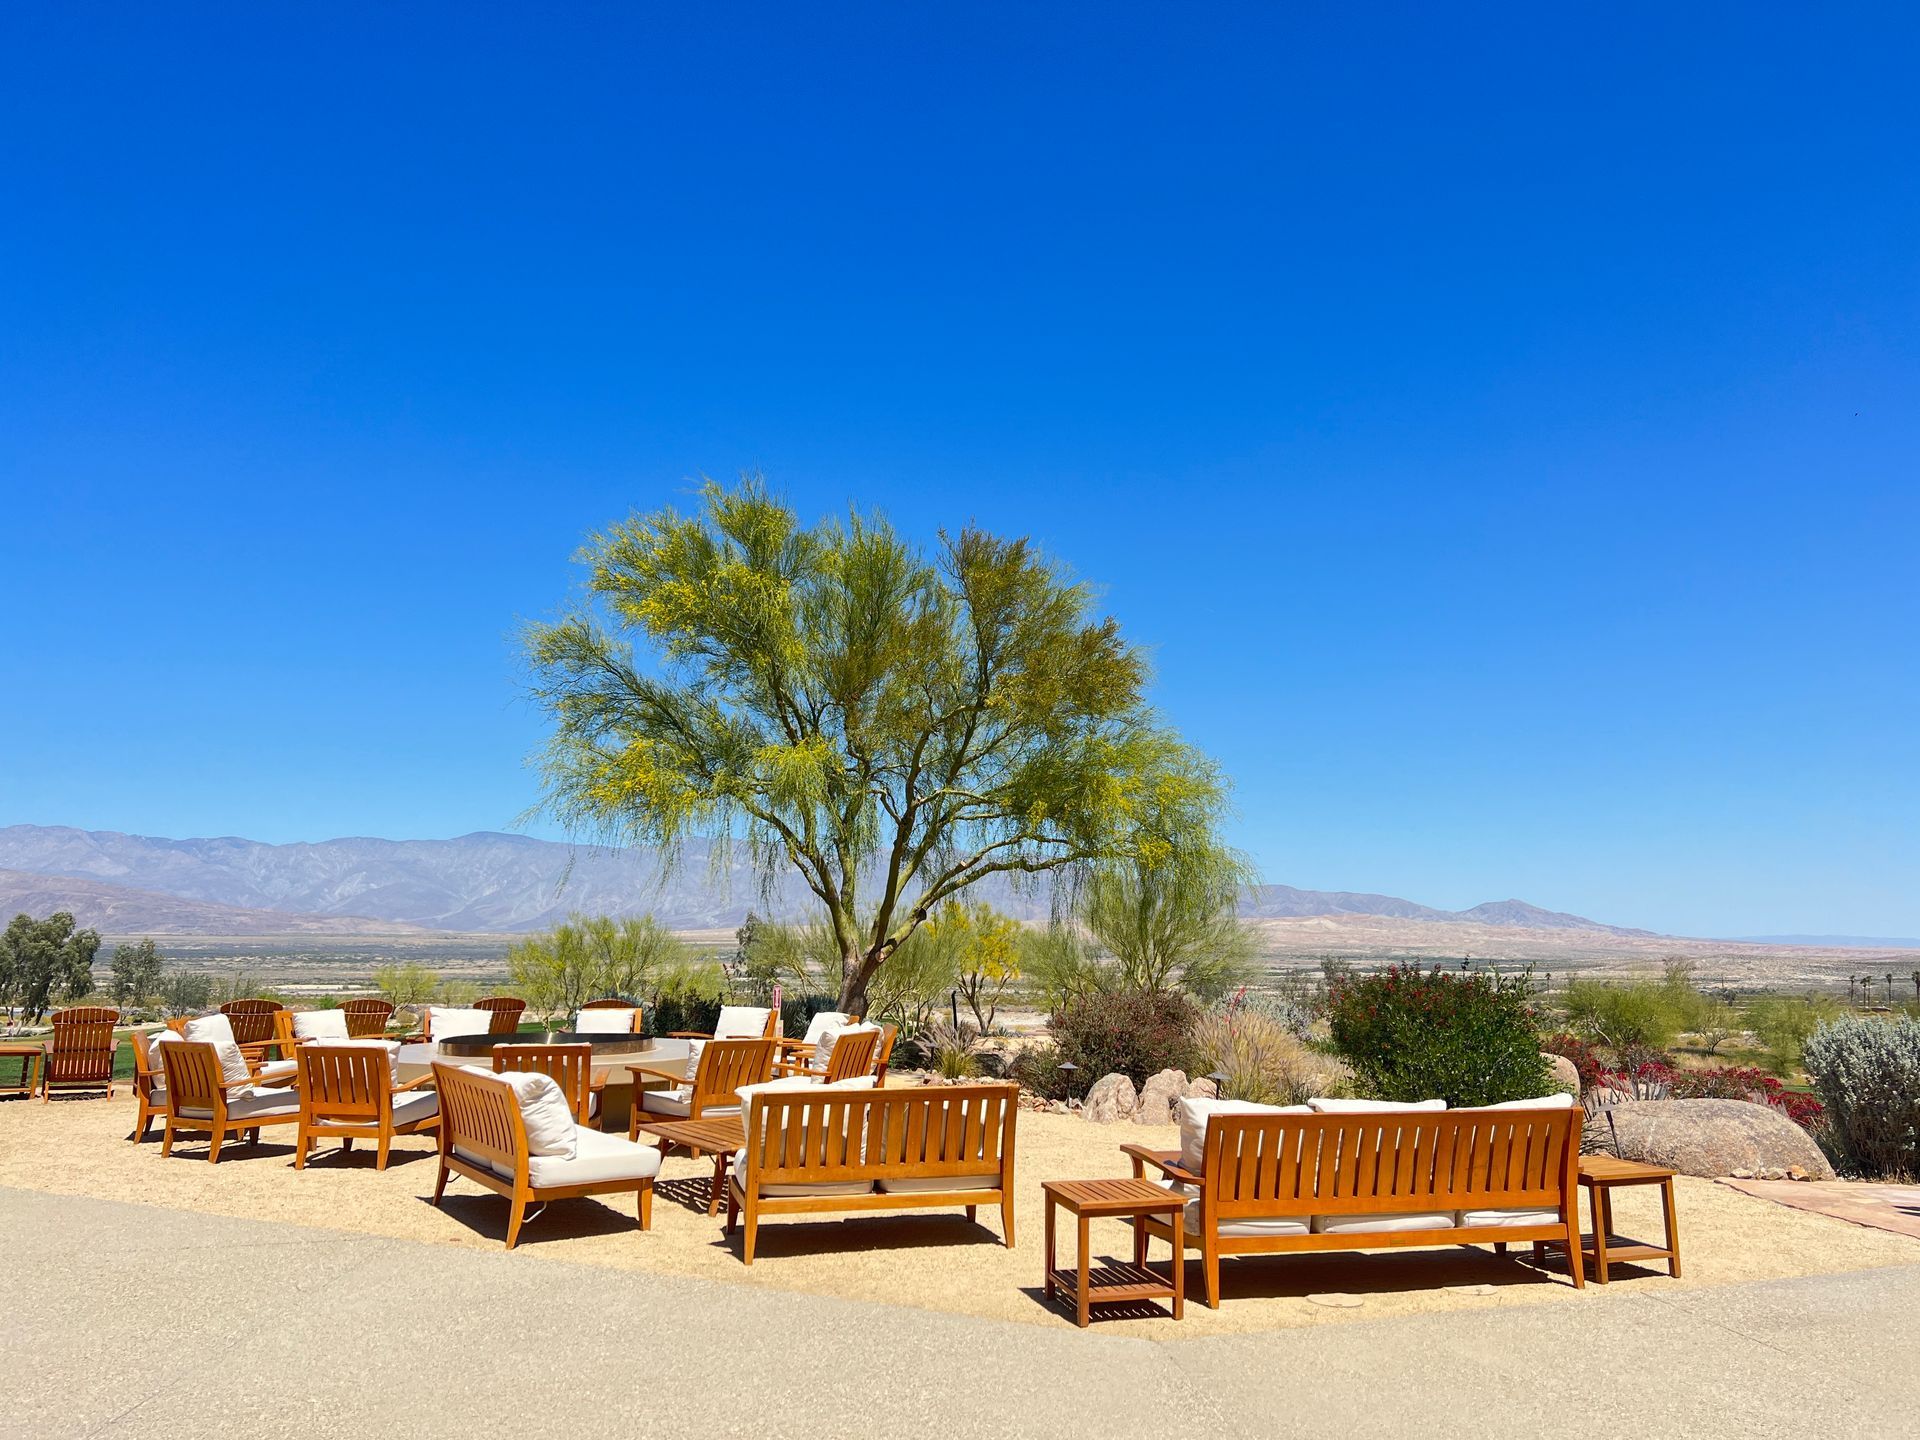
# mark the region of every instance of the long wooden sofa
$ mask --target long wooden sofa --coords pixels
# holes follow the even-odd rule
[[[1557,1241],[1579,1254],[1578,1181],[1582,1111],[1578,1106],[1554,1109],[1489,1108],[1472,1110],[1341,1114],[1212,1114],[1205,1122],[1203,1163],[1197,1171],[1181,1164],[1181,1152],[1123,1145],[1139,1178],[1151,1167],[1191,1196],[1183,1216],[1186,1248],[1199,1248],[1208,1306],[1218,1308],[1222,1256]],[[1148,1235],[1172,1242],[1170,1223],[1154,1218],[1137,1235],[1136,1250],[1143,1253]],[[1570,1269],[1576,1289],[1584,1284],[1578,1264]]]
[[[971,1220],[980,1205],[1000,1205],[1004,1245],[1014,1245],[1014,1168],[1018,1086],[1007,1081],[956,1086],[845,1090],[811,1086],[751,1094],[743,1114],[744,1142],[729,1176],[726,1233],[743,1220],[743,1262],[752,1265],[760,1222],[767,1216],[962,1208]]]

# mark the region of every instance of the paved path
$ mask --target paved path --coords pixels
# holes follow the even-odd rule
[[[1377,1435],[1460,1436],[1912,1436],[1920,1380],[1920,1267],[1666,1293],[1651,1279],[1574,1304],[1486,1310],[1160,1344],[656,1275],[0,1188],[0,1436],[471,1436],[478,1435],[842,1437],[1171,1436]]]

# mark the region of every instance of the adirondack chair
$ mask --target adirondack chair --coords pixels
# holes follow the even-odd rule
[[[236,999],[219,1006],[219,1013],[227,1016],[232,1027],[235,1041],[243,1046],[263,1044],[273,1041],[275,1033],[273,1016],[285,1008],[280,1002],[263,999]]]
[[[495,996],[481,999],[475,1002],[474,1008],[488,1012],[493,1016],[489,1034],[514,1034],[518,1029],[521,1017],[526,1008],[526,1000],[517,997]]]
[[[344,1001],[340,1008],[346,1013],[349,1038],[376,1038],[383,1037],[395,1007],[385,1000],[373,997],[360,997]]]
[[[51,1017],[52,1038],[42,1071],[42,1103],[50,1101],[52,1090],[87,1090],[104,1089],[109,1099],[114,1093],[113,1067],[117,1046],[114,1031],[120,1012],[109,1007],[75,1007],[55,1012]]]
[[[643,1009],[626,1000],[617,998],[603,998],[583,1003],[572,1020],[574,1033],[605,1034],[640,1033],[643,1022]]]

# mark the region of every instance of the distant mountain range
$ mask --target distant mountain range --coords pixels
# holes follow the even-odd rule
[[[653,851],[589,849],[514,835],[480,832],[452,839],[399,841],[363,837],[278,845],[231,837],[179,840],[46,826],[0,826],[0,912],[71,910],[81,923],[113,933],[253,935],[390,933],[408,931],[517,933],[545,928],[573,913],[651,913],[678,930],[733,928],[752,910],[781,919],[810,913],[813,899],[794,876],[764,887],[740,857],[693,844],[670,871]],[[1452,912],[1389,896],[1263,885],[1248,890],[1241,913],[1249,919],[1363,915],[1530,930],[1581,931],[1632,937],[1652,935],[1506,899]],[[1050,911],[1048,893],[985,882],[973,892],[1024,919],[1041,919]]]
[[[1878,937],[1847,935],[1774,935],[1764,936],[1736,937],[1746,943],[1803,947],[1880,950],[1920,949],[1920,938]]]

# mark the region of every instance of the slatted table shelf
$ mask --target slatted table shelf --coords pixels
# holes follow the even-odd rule
[[[1162,1299],[1171,1300],[1173,1319],[1183,1318],[1184,1302],[1183,1210],[1185,1198],[1145,1179],[1122,1178],[1093,1180],[1042,1182],[1046,1200],[1045,1295],[1050,1302],[1059,1292],[1075,1297],[1078,1323],[1084,1329],[1090,1322],[1090,1306],[1098,1304],[1131,1303]],[[1142,1221],[1156,1215],[1169,1216],[1173,1241],[1169,1275],[1164,1278],[1141,1260],[1135,1263],[1110,1262],[1094,1268],[1090,1260],[1089,1223],[1096,1218],[1124,1219],[1134,1223],[1136,1257],[1145,1257]],[[1077,1218],[1076,1268],[1066,1271],[1056,1265],[1056,1211],[1062,1207]]]
[[[1673,1278],[1681,1275],[1677,1220],[1673,1191],[1674,1169],[1603,1155],[1582,1156],[1578,1183],[1589,1192],[1592,1230],[1582,1236],[1578,1263],[1591,1264],[1597,1283],[1607,1284],[1611,1264],[1643,1260],[1665,1260]],[[1658,1245],[1619,1236],[1613,1229],[1611,1190],[1619,1186],[1660,1185],[1662,1193],[1666,1244]],[[1535,1262],[1543,1260],[1549,1251],[1564,1252],[1567,1246],[1550,1241],[1534,1242]]]

